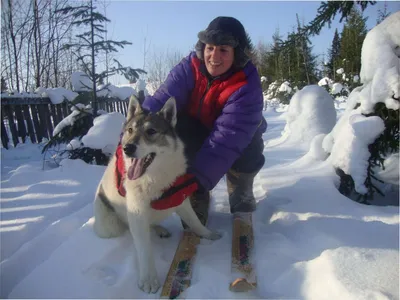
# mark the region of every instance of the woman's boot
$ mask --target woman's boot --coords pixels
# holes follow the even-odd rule
[[[248,173],[241,173],[231,169],[226,173],[228,192],[229,196],[230,210],[232,214],[238,212],[252,212],[256,210],[256,205],[255,198],[253,192],[253,186],[254,178],[258,172]]]
[[[203,225],[207,225],[206,224],[208,217],[208,213],[210,201],[210,192],[208,191],[206,192],[196,192],[190,196],[190,200],[192,207],[196,214],[199,219]],[[182,224],[184,228],[185,229],[189,228],[188,227],[184,221],[182,219]]]

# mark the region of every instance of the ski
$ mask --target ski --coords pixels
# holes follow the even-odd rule
[[[197,250],[197,246],[200,242],[200,238],[194,233],[190,231],[185,230],[180,240],[168,273],[161,292],[160,298],[165,299],[171,299],[182,298],[185,290],[189,287],[191,283],[192,271],[194,260]]]
[[[235,213],[233,216],[232,243],[232,252],[231,273],[232,279],[229,288],[232,292],[246,292],[255,289],[257,285],[255,270],[251,260],[251,257],[254,244],[254,239],[252,221],[252,213]]]

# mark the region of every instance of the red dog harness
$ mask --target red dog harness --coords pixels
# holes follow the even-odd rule
[[[151,206],[154,209],[158,210],[162,210],[177,206],[181,204],[185,200],[186,196],[181,198],[172,196],[173,190],[181,188],[183,194],[190,195],[197,189],[197,184],[195,184],[195,179],[193,175],[189,174],[185,174],[178,177],[172,185],[175,189],[170,190],[166,189],[159,199],[152,201]],[[126,191],[124,185],[124,181],[126,177],[126,171],[123,156],[122,144],[118,144],[116,152],[115,178],[116,186],[118,192],[122,197],[126,197]],[[189,185],[188,183],[193,183]]]
[[[124,186],[124,182],[126,175],[126,173],[122,150],[122,145],[118,143],[117,149],[115,154],[116,156],[115,175],[116,181],[115,179],[117,189],[119,194],[123,197],[127,196],[126,195],[126,191]]]

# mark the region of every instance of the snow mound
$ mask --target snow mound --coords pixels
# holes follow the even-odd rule
[[[397,299],[399,295],[398,288],[398,271],[396,266],[391,263],[398,255],[395,250],[383,249],[354,249],[346,247],[340,247],[336,249],[323,251],[320,256],[308,262],[299,264],[297,272],[304,272],[305,277],[304,288],[305,294],[303,295],[305,299]],[[382,282],[379,282],[378,274],[385,274],[385,293],[380,292]],[[370,276],[364,276],[366,269],[375,271],[368,274]],[[378,264],[377,257],[381,258]],[[321,298],[324,293],[327,296]]]
[[[289,108],[286,114],[287,125],[284,130],[284,134],[288,135],[293,142],[304,142],[309,145],[314,137],[320,134],[326,134],[330,132],[336,123],[336,112],[333,99],[325,89],[316,85],[310,85],[295,93],[291,100]]]
[[[113,112],[107,114],[101,115],[95,118],[93,122],[93,126],[89,130],[87,134],[82,138],[82,142],[86,148],[87,147],[94,149],[101,149],[104,154],[113,154],[117,147],[119,141],[119,137],[125,120],[125,116],[118,112]],[[99,138],[107,136],[110,138]]]

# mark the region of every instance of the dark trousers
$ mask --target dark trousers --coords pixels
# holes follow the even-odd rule
[[[264,142],[262,138],[262,133],[257,131],[249,145],[246,147],[241,155],[233,164],[231,168],[235,171],[241,173],[255,173],[259,171],[263,166],[265,162],[265,158],[263,154],[264,146]]]

